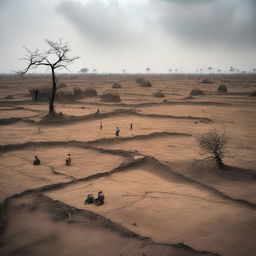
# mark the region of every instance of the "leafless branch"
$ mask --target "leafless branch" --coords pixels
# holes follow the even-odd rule
[[[73,57],[69,57],[68,54],[71,50],[69,44],[70,43],[64,42],[61,38],[58,42],[54,42],[50,40],[46,39],[46,43],[48,44],[49,48],[49,49],[44,51],[40,51],[39,49],[32,51],[27,48],[23,46],[26,52],[24,57],[19,60],[23,60],[27,62],[26,68],[22,70],[17,71],[18,74],[22,75],[26,73],[32,68],[36,68],[39,66],[48,66],[54,69],[61,68],[68,69],[66,70],[70,71],[67,67],[67,65],[71,64],[80,57],[77,56]],[[53,62],[51,62],[49,56],[53,56],[57,58],[58,59]]]

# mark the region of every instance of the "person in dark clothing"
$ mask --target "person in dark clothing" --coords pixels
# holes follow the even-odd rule
[[[130,130],[134,129],[133,128],[133,123],[131,123],[130,126]]]
[[[98,196],[94,201],[95,205],[99,206],[104,204],[104,201],[105,197],[102,191],[100,191],[98,192]]]
[[[100,125],[100,129],[101,131],[103,127],[103,123],[101,121]]]
[[[100,112],[99,108],[98,110],[97,108],[96,114],[99,114]]]
[[[41,163],[39,158],[36,156],[35,157],[33,164],[34,165],[40,165],[40,163]]]
[[[118,138],[120,130],[119,127],[116,127],[116,132],[115,134]]]
[[[66,158],[66,166],[70,166],[71,164],[71,157],[69,153]]]
[[[39,100],[38,99],[38,90],[36,88],[35,93],[35,101]]]
[[[88,194],[86,200],[85,198],[84,204],[92,204],[94,202],[94,198],[93,194]]]

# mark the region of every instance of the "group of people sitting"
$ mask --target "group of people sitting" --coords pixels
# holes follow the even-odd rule
[[[86,200],[85,198],[84,204],[93,204],[93,203],[98,206],[103,205],[104,203],[105,196],[104,195],[102,191],[99,191],[98,193],[98,197],[96,198],[94,198],[93,194],[88,194]]]
[[[86,200],[85,198],[84,204],[93,204],[93,203],[98,206],[103,205],[104,203],[105,196],[104,195],[102,191],[99,191],[98,193],[98,197],[96,198],[92,195],[94,194],[88,194]],[[71,164],[71,156],[69,153],[66,158],[66,166],[70,166]],[[39,156],[35,156],[35,158],[33,164],[34,165],[40,165],[41,163],[40,159],[37,157]]]
[[[33,165],[40,165],[41,163],[40,158],[39,160],[38,156],[35,156],[33,163]],[[66,166],[70,166],[71,164],[71,156],[69,153],[66,158]]]

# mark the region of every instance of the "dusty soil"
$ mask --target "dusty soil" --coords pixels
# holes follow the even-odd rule
[[[208,76],[212,84],[201,84],[200,81],[206,77],[178,75],[149,75],[144,77],[152,83],[152,87],[144,88],[137,84],[133,75],[101,75],[96,76],[80,76],[60,77],[60,82],[65,82],[70,89],[78,86],[82,89],[93,87],[99,92],[97,97],[80,99],[74,103],[56,104],[56,111],[64,114],[65,118],[57,122],[46,123],[41,121],[48,110],[47,103],[33,102],[27,91],[32,87],[50,84],[50,77],[16,77],[0,76],[0,151],[2,162],[0,169],[0,232],[0,255],[85,255],[112,255],[175,255],[183,256],[206,255],[251,256],[255,255],[256,217],[256,118],[255,111],[256,101],[254,97],[249,97],[248,93],[256,89],[256,76]],[[196,139],[200,134],[210,129],[217,129],[231,137],[224,156],[225,170],[219,170],[213,159],[199,148]],[[111,89],[113,83],[120,83],[123,87],[117,90],[122,100],[118,103],[102,103],[99,96],[105,91]],[[87,194],[92,193],[96,195],[101,189],[107,198],[104,206],[84,205],[84,200]],[[224,83],[228,88],[228,94],[221,94],[217,92],[218,85]],[[190,91],[195,88],[203,90],[204,95],[189,97]],[[65,166],[65,157],[70,152],[72,159],[72,166]],[[36,154],[42,161],[41,166],[33,166],[32,162]],[[166,95],[164,99],[153,97],[153,93],[159,90]],[[120,137],[115,136],[115,128],[120,127]],[[12,95],[13,99],[4,99],[8,95]],[[132,122],[134,129],[129,129]],[[99,129],[102,121],[103,128]]]

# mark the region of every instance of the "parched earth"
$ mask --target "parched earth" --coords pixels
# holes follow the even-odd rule
[[[65,118],[57,122],[46,123],[40,121],[47,112],[48,106],[43,102],[33,102],[28,94],[28,89],[34,86],[48,84],[48,77],[0,77],[0,152],[1,156],[0,177],[0,255],[83,255],[152,256],[157,255],[188,256],[203,255],[254,256],[256,249],[255,241],[256,233],[256,131],[255,99],[247,94],[256,88],[255,76],[213,76],[207,77],[214,83],[207,85],[201,84],[201,76],[150,75],[146,78],[152,82],[152,88],[141,88],[135,81],[135,76],[119,75],[75,76],[60,78],[71,88],[78,86],[82,88],[94,87],[99,95],[104,91],[110,89],[114,82],[120,83],[123,88],[117,89],[122,101],[118,103],[102,103],[99,97],[79,99],[75,102],[57,103],[56,110],[64,114]],[[224,160],[226,165],[225,170],[219,170],[213,160],[198,147],[196,137],[210,129],[216,129],[225,133],[231,137]],[[104,206],[84,205],[84,200],[87,194],[92,193],[96,195],[101,189],[107,198]],[[215,91],[220,83],[225,83],[230,91],[226,94],[220,94]],[[204,90],[204,95],[190,97],[189,93],[194,87]],[[72,159],[72,166],[65,166],[65,157],[70,152]],[[41,160],[41,166],[33,166],[32,161],[36,154]],[[165,98],[156,98],[151,95],[158,90],[164,93]],[[115,129],[118,125],[120,129],[120,136],[115,138]],[[12,95],[12,99],[4,99],[8,95]],[[129,129],[132,122],[134,129]],[[102,121],[103,129],[99,129]],[[98,108],[100,113],[96,114]]]

